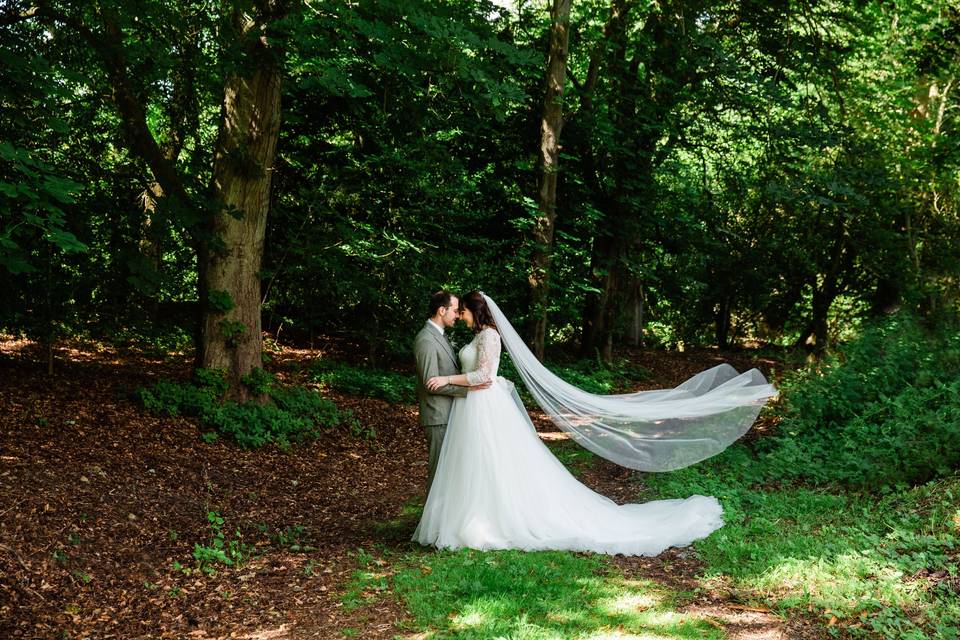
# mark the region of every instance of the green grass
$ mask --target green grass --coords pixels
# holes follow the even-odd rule
[[[403,600],[412,616],[414,631],[427,632],[426,638],[549,640],[617,638],[716,640],[724,637],[722,631],[705,621],[676,611],[690,595],[673,591],[651,582],[625,579],[605,556],[556,552],[540,552],[459,550],[454,552],[412,552],[376,557],[366,552],[359,553],[359,567],[344,596],[345,607],[366,605],[391,592]]]
[[[738,474],[754,460],[744,447],[736,447],[712,462],[685,470],[647,477],[653,487],[643,499],[704,493],[718,496],[724,505],[726,526],[694,546],[704,565],[701,588],[731,590],[734,601],[767,606],[783,617],[820,617],[825,637],[955,640],[960,629],[960,571],[960,476],[947,477],[915,488],[901,487],[880,495],[834,488],[749,484]],[[724,638],[723,632],[705,622],[676,611],[690,597],[649,581],[627,580],[606,556],[560,552],[392,551],[356,552],[358,568],[344,595],[345,605],[357,608],[389,595],[401,599],[413,619],[413,631],[425,632],[428,638],[510,639],[613,638]],[[402,545],[420,515],[419,501],[411,500],[398,518],[383,525],[384,537]]]
[[[550,447],[552,453],[576,476],[582,475],[583,471],[593,467],[599,457],[571,440],[563,440],[551,444]]]
[[[915,488],[899,487],[880,494],[850,491],[841,487],[765,486],[745,482],[749,458],[741,446],[704,465],[648,478],[653,498],[704,493],[719,497],[725,508],[725,526],[696,546],[705,565],[704,586],[719,582],[733,588],[741,599],[771,606],[785,616],[812,611],[826,620],[837,617],[831,631],[857,637],[954,640],[960,633],[960,501],[960,475],[942,479]],[[943,579],[931,580],[924,577],[944,571]]]

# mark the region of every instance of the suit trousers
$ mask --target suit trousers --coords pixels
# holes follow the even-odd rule
[[[426,435],[429,449],[429,459],[427,487],[427,493],[428,495],[433,482],[445,435],[447,426],[445,423],[440,425],[429,425],[423,427]]]

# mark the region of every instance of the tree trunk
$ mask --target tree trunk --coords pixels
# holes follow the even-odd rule
[[[598,290],[588,292],[584,303],[583,322],[581,340],[581,357],[592,357],[606,331],[606,316],[605,311],[608,307],[607,300],[613,289],[614,266],[612,260],[614,249],[614,241],[608,230],[604,230],[603,234],[594,238],[591,254],[590,274],[593,286]]]
[[[815,340],[814,352],[819,357],[824,353],[828,346],[829,341],[828,326],[828,316],[831,305],[841,292],[841,279],[844,273],[851,268],[854,258],[854,253],[848,246],[845,229],[841,226],[836,242],[833,248],[829,265],[819,282],[814,282],[812,298],[811,321],[794,346],[803,346],[809,336],[813,333]]]
[[[824,289],[814,292],[812,303],[812,319],[811,323],[815,340],[815,352],[819,355],[823,353],[826,349],[829,341],[828,332],[828,316],[829,310],[834,298],[831,291],[825,287]]]
[[[254,69],[240,68],[229,75],[225,82],[220,128],[214,156],[213,191],[218,208],[212,220],[213,242],[200,253],[200,282],[202,329],[200,364],[204,368],[225,370],[229,384],[228,398],[241,401],[250,399],[250,391],[241,380],[262,364],[260,273],[273,166],[279,133],[281,85],[277,54],[261,35],[261,24],[238,12],[235,16],[235,26],[246,43],[246,60],[254,64]]]
[[[538,202],[538,214],[535,220],[532,235],[533,249],[528,280],[531,291],[530,335],[532,348],[537,358],[542,360],[544,356],[549,288],[549,273],[556,215],[557,189],[559,166],[559,141],[563,123],[562,103],[566,78],[566,62],[569,38],[569,24],[571,0],[553,0],[550,45],[541,131],[540,162],[541,169]]]
[[[633,321],[631,337],[631,345],[634,347],[640,347],[644,346],[643,328],[644,324],[644,310],[643,287],[642,280],[638,280],[633,287]]]
[[[582,357],[592,357],[598,347],[606,325],[604,310],[607,306],[606,301],[612,290],[614,242],[611,229],[616,201],[603,185],[602,172],[592,147],[593,132],[586,131],[577,138],[583,176],[601,210],[605,212],[604,219],[594,237],[592,244],[589,276],[592,284],[598,290],[589,292],[585,297],[582,316],[580,351]],[[605,64],[612,66],[616,72],[616,64],[624,61],[626,54],[624,39],[629,13],[634,3],[627,0],[610,0],[610,16],[604,27],[603,36],[591,55],[586,80],[581,88],[580,107],[576,117],[589,120],[593,107],[593,94],[599,80],[601,66]]]
[[[715,337],[718,349],[726,349],[729,345],[729,333],[731,318],[731,299],[725,295],[719,304],[715,313]]]
[[[230,31],[237,36],[236,47],[227,47],[237,67],[226,76],[218,137],[215,147],[211,190],[216,210],[202,229],[190,228],[198,257],[199,310],[196,365],[225,370],[229,384],[228,398],[244,400],[250,396],[241,379],[261,365],[260,270],[270,197],[271,175],[279,132],[281,51],[265,28],[283,16],[288,8],[282,0],[257,0],[226,5],[233,9],[229,22],[221,25],[221,34]],[[102,31],[90,27],[81,17],[45,2],[22,15],[63,22],[96,51],[111,82],[112,94],[130,152],[149,165],[160,195],[174,198],[188,211],[199,207],[171,156],[158,143],[147,123],[147,109],[142,90],[126,59],[124,31],[104,11],[100,16]],[[177,83],[171,120],[185,122],[194,118],[191,77]],[[170,140],[172,147],[181,147],[184,139],[176,138]]]
[[[614,185],[604,203],[603,228],[595,235],[591,252],[590,274],[593,291],[588,293],[585,300],[581,341],[581,356],[588,357],[601,347],[604,360],[610,361],[619,309],[630,303],[632,296],[630,287],[637,277],[623,263],[623,257],[641,240],[643,219],[654,207],[654,159],[659,136],[643,130],[651,129],[650,124],[659,124],[663,115],[671,108],[671,98],[657,95],[647,79],[641,82],[640,65],[659,71],[665,67],[659,45],[666,37],[660,18],[655,12],[646,18],[644,33],[657,44],[650,59],[642,60],[637,50],[630,55],[625,33],[626,23],[619,20],[611,25],[610,35],[614,43],[610,65],[617,84],[611,106],[618,131],[637,131],[629,143],[624,144],[613,153],[608,171],[614,178]],[[637,209],[636,201],[648,202],[641,211]],[[623,11],[614,11],[614,17],[625,15],[626,4]]]

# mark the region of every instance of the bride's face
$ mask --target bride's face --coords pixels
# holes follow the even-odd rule
[[[473,315],[471,311],[465,307],[460,307],[460,319],[470,328],[474,328],[474,319]]]

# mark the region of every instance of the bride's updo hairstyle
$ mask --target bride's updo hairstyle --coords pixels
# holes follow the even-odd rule
[[[468,309],[473,314],[474,322],[473,331],[478,332],[484,328],[489,327],[497,330],[496,324],[494,320],[491,312],[483,296],[482,292],[474,290],[464,295],[460,300],[460,307]]]

